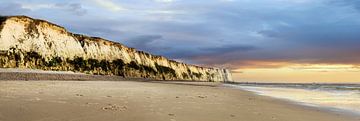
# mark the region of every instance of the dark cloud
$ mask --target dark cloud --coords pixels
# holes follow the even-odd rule
[[[143,35],[139,36],[132,38],[129,40],[127,40],[127,41],[130,47],[131,46],[144,48],[149,47],[147,46],[156,40],[161,39],[162,39],[162,36],[160,35]]]
[[[263,6],[260,4],[253,8],[239,7],[237,3],[232,3],[235,5],[221,5],[211,6],[203,5],[204,7],[197,9],[193,4],[188,7],[184,6],[180,7],[182,9],[188,9],[192,8],[191,16],[196,16],[196,18],[189,18],[195,21],[201,18],[202,24],[197,23],[189,26],[184,26],[181,24],[175,24],[182,27],[168,27],[166,31],[173,31],[186,33],[185,40],[177,40],[189,42],[187,47],[169,51],[162,54],[175,58],[185,59],[193,63],[213,65],[223,65],[233,68],[251,65],[251,61],[279,62],[280,63],[286,62],[291,63],[328,63],[335,64],[339,63],[356,64],[360,62],[359,54],[360,50],[359,44],[360,37],[357,33],[360,29],[358,21],[353,21],[360,16],[343,9],[324,5],[321,1],[304,5],[294,6],[294,10],[283,9],[278,6],[274,8]],[[243,45],[243,43],[249,43],[250,47],[236,46],[230,44],[219,47],[217,46],[227,43],[216,43],[215,40],[222,38],[236,45]],[[283,66],[280,64],[273,65],[269,64],[263,67],[274,67]],[[204,37],[199,40],[196,37],[188,38],[188,36],[195,36],[200,35]],[[249,30],[260,36],[250,36]],[[254,46],[262,49],[258,51]],[[274,1],[274,6],[278,4]],[[196,43],[197,47],[192,46]],[[267,5],[272,7],[272,4]]]
[[[279,35],[280,33],[274,30],[261,30],[257,32],[257,33],[267,37],[275,37],[273,38],[279,37]]]
[[[130,36],[126,35],[130,32],[126,32],[126,29],[124,29],[128,23],[125,22],[108,19],[101,18],[97,19],[90,19],[86,17],[85,18],[81,17],[80,17],[75,19],[64,18],[60,18],[53,20],[58,23],[63,23],[65,24],[61,24],[70,31],[75,33],[84,34],[90,36],[94,36],[99,37],[110,40],[120,42],[124,42],[122,38],[127,38]]]
[[[171,48],[169,47],[163,47],[156,42],[156,41],[161,39],[164,38],[160,35],[141,35],[129,39],[125,41],[125,44],[131,47],[137,48],[137,49],[150,52],[156,52],[164,50],[167,50]]]
[[[28,12],[31,10],[24,8],[21,4],[15,3],[4,3],[0,2],[0,15],[12,15],[23,14]]]
[[[245,57],[240,55],[244,55],[249,52],[259,50],[259,48],[249,45],[221,45],[223,46],[211,47],[191,48],[190,47],[184,48],[172,48],[161,54],[171,58],[185,60],[183,61],[196,64],[209,65],[222,65],[233,60],[240,60],[238,59]]]
[[[213,54],[217,54],[232,53],[236,52],[237,53],[241,53],[257,49],[256,47],[249,45],[222,45],[224,46],[216,47],[200,48],[200,50],[205,52],[206,53]]]
[[[360,11],[360,1],[358,0],[330,0],[330,2],[328,3],[341,6],[348,6],[352,7],[357,10]]]
[[[74,14],[75,15],[82,16],[86,14],[87,14],[87,10],[83,8],[81,4],[77,3],[58,3],[54,5],[56,6],[54,7],[62,9],[66,11]]]

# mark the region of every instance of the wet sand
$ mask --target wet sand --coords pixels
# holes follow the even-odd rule
[[[360,117],[352,116],[341,113],[324,111],[320,109],[295,105],[288,102],[263,96],[259,96],[249,92],[222,86],[220,83],[192,82],[161,82],[157,81],[151,82],[119,81],[0,81],[0,121],[360,121]]]

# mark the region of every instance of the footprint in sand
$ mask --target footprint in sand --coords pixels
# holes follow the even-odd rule
[[[119,106],[115,104],[108,104],[107,106],[103,107],[102,106],[102,110],[107,111],[126,111],[127,109],[127,107],[125,106]]]
[[[100,103],[95,103],[87,102],[84,104],[89,105],[96,105]]]
[[[171,114],[167,114],[170,115],[168,116],[175,117],[175,114],[169,113]],[[176,120],[172,118],[172,119],[169,120],[171,121],[176,121]]]
[[[169,113],[171,114],[167,114],[170,116],[175,116],[175,114]]]
[[[198,98],[207,98],[207,96],[203,96],[199,95]]]
[[[77,96],[81,97],[85,95],[80,94],[76,94],[76,96]]]

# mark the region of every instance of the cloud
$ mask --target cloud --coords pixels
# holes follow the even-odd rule
[[[171,3],[175,1],[176,0],[154,0],[155,2],[166,3]]]
[[[357,32],[360,24],[359,20],[360,16],[352,13],[347,10],[340,7],[326,4],[322,1],[301,1],[295,2],[289,1],[280,0],[276,1],[267,1],[263,4],[259,4],[259,1],[234,1],[230,3],[226,2],[206,1],[178,1],[173,4],[167,4],[165,7],[154,3],[138,3],[134,0],[134,4],[121,4],[125,7],[137,9],[138,6],[142,11],[181,11],[181,14],[169,12],[163,13],[139,12],[134,12],[132,9],[117,16],[113,15],[117,20],[108,20],[100,17],[96,18],[105,20],[87,24],[82,21],[78,31],[85,31],[98,36],[124,38],[119,40],[130,46],[175,59],[180,59],[190,63],[230,67],[230,68],[249,67],[267,67],[272,68],[286,65],[288,63],[359,63],[360,59],[359,50],[360,38]],[[96,31],[103,33],[94,33]],[[90,30],[88,26],[92,26]]]
[[[125,42],[128,46],[136,48],[141,50],[148,51],[153,51],[155,49],[159,49],[160,47],[156,45],[155,44],[156,40],[162,39],[162,36],[160,35],[142,35],[138,36],[131,38],[130,39],[125,41]]]
[[[257,51],[259,48],[253,46],[247,45],[221,45],[223,46],[211,47],[204,47],[200,48],[194,47],[193,48],[189,47],[174,46],[161,54],[171,58],[183,60],[185,62],[196,64],[217,66],[220,65],[224,65],[232,60],[239,60],[239,58],[243,58],[244,57],[240,55],[243,55],[251,51]]]
[[[355,0],[251,0],[233,0],[225,2],[227,0],[215,0],[211,1],[205,0],[188,1],[182,0],[125,0],[121,1],[109,0],[90,0],[90,2],[75,0],[70,3],[60,1],[56,4],[45,1],[37,1],[30,4],[24,0],[18,0],[17,4],[7,5],[13,2],[5,0],[0,6],[0,13],[12,14],[16,13],[28,15],[49,20],[66,27],[71,31],[92,36],[96,36],[120,42],[126,45],[150,52],[155,54],[162,55],[189,63],[234,68],[256,67],[273,68],[284,66],[290,63],[310,64],[360,64],[360,38],[359,34],[360,26],[359,2]],[[71,15],[78,15],[74,20]],[[105,14],[110,12],[116,13]]]
[[[83,8],[82,4],[78,3],[22,3],[20,4],[24,7],[22,8],[28,9],[34,12],[37,11],[57,11],[70,13],[74,15],[81,16],[85,15],[87,12],[88,11],[84,8]]]
[[[256,33],[267,37],[272,37],[270,38],[274,37],[274,38],[278,37],[280,33],[275,30],[261,30]]]
[[[248,45],[221,45],[223,46],[216,47],[200,48],[200,50],[205,52],[208,53],[213,54],[217,54],[234,53],[241,53],[254,50],[257,49],[256,47]]]
[[[76,15],[82,16],[86,14],[87,12],[87,10],[83,8],[81,4],[77,3],[59,3],[54,5],[55,8],[59,8],[67,11],[72,13]]]
[[[358,0],[330,0],[328,3],[335,5],[344,6],[348,6],[352,7],[357,10],[360,11],[360,1]]]
[[[0,15],[13,15],[22,14],[26,13],[30,11],[30,9],[24,8],[21,4],[15,3],[1,3],[0,1]]]
[[[127,29],[123,30],[121,29],[128,28],[125,26],[129,23],[120,21],[118,21],[104,18],[94,19],[87,18],[86,15],[82,17],[77,19],[62,19],[61,21],[66,23],[62,25],[70,30],[69,31],[76,33],[84,34],[90,36],[95,36],[107,39],[114,41],[118,41],[119,42],[123,38],[127,36],[127,32],[124,31]]]
[[[127,10],[127,9],[117,4],[111,0],[91,0],[95,2],[95,4],[100,6],[113,12],[115,12]]]

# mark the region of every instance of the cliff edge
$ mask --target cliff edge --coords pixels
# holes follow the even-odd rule
[[[185,64],[168,59],[162,56],[156,56],[148,53],[124,46],[122,44],[96,37],[90,37],[82,35],[70,33],[64,28],[55,24],[50,23],[46,21],[23,16],[10,16],[6,17],[0,17],[0,68],[27,68],[47,70],[73,71],[91,74],[106,75],[115,75],[127,77],[134,77],[149,78],[165,80],[185,80],[208,81],[232,81],[230,70],[225,69],[213,68],[208,68]]]

